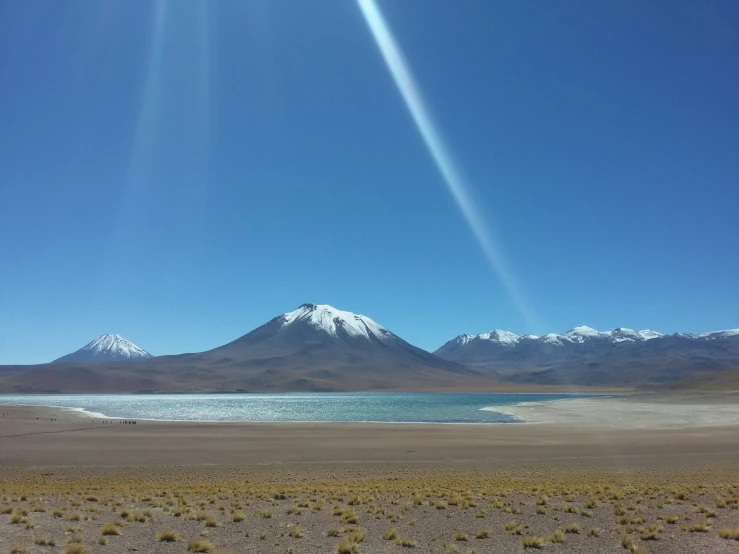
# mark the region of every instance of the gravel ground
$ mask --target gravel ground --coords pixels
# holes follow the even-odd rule
[[[621,545],[621,536],[632,536],[636,547],[650,553],[737,553],[739,541],[720,539],[718,530],[739,528],[739,472],[727,469],[670,472],[646,470],[638,475],[621,475],[618,470],[593,472],[531,468],[504,472],[491,468],[455,466],[442,469],[417,467],[382,467],[330,466],[253,467],[231,468],[216,467],[100,468],[0,468],[0,511],[10,512],[0,516],[0,550],[35,553],[62,552],[68,541],[78,536],[91,552],[110,553],[132,552],[185,553],[190,541],[206,540],[213,544],[212,552],[329,553],[356,528],[366,530],[366,538],[355,547],[361,553],[439,552],[524,553],[521,538],[542,537],[545,551],[568,553],[628,552]],[[415,547],[404,547],[382,537],[392,527],[398,536],[415,540]],[[108,536],[106,545],[97,544],[104,524],[116,523],[121,534]],[[169,543],[156,541],[158,531],[174,529],[183,540]],[[581,532],[566,533],[564,543],[551,543],[553,533],[576,524]],[[684,527],[709,520],[708,532],[690,532]],[[34,537],[54,538],[56,547],[34,545]],[[654,540],[645,540],[650,525],[662,527]],[[358,519],[352,524],[337,514],[352,510]],[[230,513],[243,513],[244,521],[230,522]],[[214,517],[217,527],[207,527],[205,517]],[[490,532],[489,538],[474,537],[482,529]],[[600,536],[587,536],[588,529],[600,529]],[[626,517],[634,523],[618,523],[618,517]],[[455,540],[455,533],[463,533],[467,540]],[[290,536],[298,528],[303,536]],[[327,536],[333,528],[340,536]],[[185,511],[175,516],[178,506]],[[517,526],[508,532],[511,521]]]

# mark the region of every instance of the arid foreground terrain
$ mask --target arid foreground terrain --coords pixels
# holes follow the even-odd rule
[[[736,427],[610,430],[549,425],[382,425],[121,423],[116,420],[94,420],[65,410],[1,406],[0,435],[0,552],[58,553],[187,552],[355,552],[378,553],[425,552],[496,553],[544,551],[566,553],[634,552],[731,553],[739,552],[739,434]]]

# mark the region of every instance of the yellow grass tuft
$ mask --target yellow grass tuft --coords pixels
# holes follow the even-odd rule
[[[398,546],[409,548],[413,548],[417,546],[418,542],[413,539],[405,537],[399,537],[394,540],[394,544]]]
[[[739,541],[739,527],[732,529],[721,529],[719,532],[719,536],[723,539]]]
[[[524,549],[529,548],[533,548],[540,549],[544,548],[544,541],[541,537],[530,536],[528,537],[521,537],[520,542]]]
[[[101,530],[101,534],[105,536],[116,536],[121,534],[121,531],[119,527],[113,523],[108,523],[103,526]]]
[[[335,550],[337,554],[353,554],[357,552],[357,547],[355,543],[349,542],[345,540],[340,542],[336,545]]]
[[[382,534],[382,539],[385,540],[395,540],[398,536],[396,528],[390,528]]]
[[[188,552],[201,553],[210,553],[213,549],[213,545],[210,541],[204,540],[196,540],[188,542],[187,549]]]
[[[554,543],[561,543],[565,542],[565,535],[563,531],[561,530],[557,530],[554,534],[549,537],[549,542]]]
[[[176,542],[181,540],[180,534],[171,529],[167,529],[159,532],[156,537],[157,541],[162,542]]]

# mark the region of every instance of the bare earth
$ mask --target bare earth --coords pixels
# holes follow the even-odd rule
[[[532,423],[499,425],[178,423],[138,421],[135,425],[97,419],[64,409],[0,406],[0,449],[0,515],[0,551],[62,552],[68,541],[81,541],[91,552],[186,552],[191,541],[210,541],[212,552],[335,552],[341,542],[349,552],[404,552],[403,543],[388,531],[394,527],[409,549],[421,552],[525,552],[522,541],[540,539],[547,552],[627,552],[621,541],[633,552],[739,552],[739,410],[734,395],[679,395],[567,401],[511,408]],[[156,535],[165,529],[178,532],[181,542],[157,542]],[[115,523],[120,534],[108,535],[106,545],[98,544],[104,524]],[[39,539],[54,539],[55,547],[33,544]],[[555,531],[569,528],[560,543]]]

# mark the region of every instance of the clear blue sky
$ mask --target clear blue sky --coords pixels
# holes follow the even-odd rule
[[[739,326],[739,3],[734,1],[613,2],[569,1],[551,3],[425,0],[379,2],[436,123],[538,323],[525,319],[488,261],[423,142],[357,4],[352,1],[97,1],[0,1],[0,363],[42,363],[79,348],[102,333],[119,333],[156,355],[214,348],[305,302],[325,303],[369,316],[412,343],[433,350],[459,333],[506,329],[518,333],[562,332],[577,325],[698,332]]]

